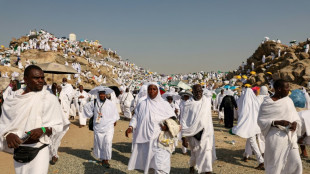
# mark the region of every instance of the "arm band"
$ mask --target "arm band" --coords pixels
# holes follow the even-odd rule
[[[45,132],[46,134],[46,130],[45,127],[41,127],[41,128],[44,134]]]

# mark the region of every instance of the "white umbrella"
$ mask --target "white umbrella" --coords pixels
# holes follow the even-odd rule
[[[103,86],[98,86],[96,87],[88,92],[90,93],[88,94],[94,95],[98,94],[99,91],[105,91],[106,94],[110,94],[114,92],[111,88]]]

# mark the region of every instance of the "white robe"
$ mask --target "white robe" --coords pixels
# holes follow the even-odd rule
[[[182,109],[182,113],[180,117],[180,121],[182,128],[181,133],[182,131],[182,136],[188,137],[189,141],[189,144],[191,148],[191,158],[190,163],[191,167],[197,166],[198,173],[207,172],[212,172],[212,164],[216,158],[215,149],[214,132],[212,119],[211,108],[211,98],[206,98],[208,97],[203,96],[201,100],[197,101],[191,99],[188,102],[184,103],[184,107]],[[201,131],[203,130],[200,141],[193,137],[195,135]]]
[[[129,92],[127,92],[123,94],[121,99],[120,100],[123,113],[126,118],[130,118],[132,117],[131,110],[131,106],[134,99],[133,95]]]
[[[258,126],[257,121],[258,114],[260,105],[259,101],[255,95],[252,89],[248,88],[247,88],[243,97],[243,100],[239,103],[237,104],[242,105],[238,111],[239,116],[237,125],[233,127],[232,132],[237,135],[243,138],[249,138],[261,133],[260,127]]]
[[[175,116],[175,114],[168,102],[163,100],[158,91],[158,94],[156,98],[152,100],[149,97],[139,103],[135,111],[135,114],[131,120],[129,125],[133,127],[134,131],[133,136],[133,144],[132,153],[129,162],[128,166],[128,170],[132,170],[137,169],[144,170],[144,173],[147,174],[150,169],[155,169],[156,172],[166,173],[170,173],[170,157],[171,155],[169,151],[158,147],[158,138],[161,131],[160,124],[165,120],[172,116]]]
[[[62,139],[69,129],[70,122],[67,117],[63,114],[62,113],[63,127],[62,131],[51,136],[51,142],[49,146],[50,151],[50,155],[52,156],[56,156],[57,158],[59,157],[58,154],[58,149],[61,143],[61,141]]]
[[[270,97],[265,97],[264,101],[260,108],[258,119],[258,123],[265,138],[265,157],[264,155],[265,172],[268,174],[302,174],[302,165],[299,153],[297,141],[297,134],[300,134],[300,130],[301,122],[292,100],[288,97],[285,97],[274,102]],[[271,127],[272,121],[277,120],[285,120],[291,122],[297,122],[297,127],[295,132],[282,130],[276,127]]]
[[[93,100],[84,105],[84,116],[89,118],[93,116],[94,116],[93,125],[94,123],[94,148],[93,150],[94,154],[98,159],[103,160],[111,160],[112,156],[112,142],[114,131],[114,123],[118,120],[120,119],[117,109],[114,103],[107,99],[105,100],[104,105],[98,98],[95,105]],[[102,114],[102,118],[100,118],[100,113]]]
[[[309,145],[310,145],[310,110],[304,110],[306,111],[302,111],[298,112],[299,115],[302,123],[301,130],[301,136],[302,136],[306,133],[307,136],[306,136],[304,140],[304,144]]]
[[[67,84],[63,86],[62,85],[62,89],[60,93],[59,98],[61,101],[62,110],[63,110],[65,117],[66,115],[69,119],[71,104],[71,102],[75,94],[75,92],[71,84]],[[72,110],[71,113],[72,115]]]
[[[82,92],[78,91],[76,95],[76,99],[77,97],[79,105],[78,105],[79,121],[80,125],[86,125],[87,118],[84,115],[83,109],[85,104],[89,101],[89,94],[87,92],[83,90]],[[78,99],[80,96],[84,96],[84,98],[82,98]]]
[[[16,95],[9,96],[4,103],[3,107],[3,111],[2,115],[0,119],[0,150],[3,151],[12,153],[13,149],[7,147],[7,143],[3,136],[6,133],[13,133],[20,137],[24,137],[25,133],[36,128],[45,127],[52,127],[52,135],[62,131],[62,125],[63,125],[61,109],[57,98],[48,91],[44,89],[38,92],[30,92],[23,95],[24,89],[21,89],[16,92]],[[26,173],[38,174],[47,173],[49,164],[49,151],[46,147],[39,152],[39,154],[29,163],[24,163],[14,162],[15,170],[16,173]],[[23,145],[24,146],[33,146],[37,147],[43,144],[50,144],[51,139],[45,134],[40,137],[39,143]]]

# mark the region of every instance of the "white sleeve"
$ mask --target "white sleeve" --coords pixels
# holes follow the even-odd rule
[[[130,126],[134,127],[132,128],[135,129],[137,125],[137,121],[136,114],[134,114],[129,124],[129,126]]]
[[[91,101],[85,104],[83,110],[85,118],[86,117],[91,118],[94,114],[94,109],[95,105],[94,107],[94,101]]]

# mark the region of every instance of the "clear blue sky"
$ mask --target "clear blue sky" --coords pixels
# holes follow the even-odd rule
[[[303,41],[310,36],[309,8],[310,0],[299,1],[285,0],[261,1],[237,0],[196,0],[155,0],[112,0],[108,1],[96,0],[42,0],[38,1],[30,0],[24,1],[0,0],[0,43],[7,46],[12,37],[19,37],[29,32],[30,29],[44,29],[58,36],[66,36],[73,31],[79,39],[100,40],[104,47],[116,50],[123,58],[127,58],[139,65],[161,73],[184,73],[189,72],[219,70],[226,71],[235,69],[238,65],[252,54],[265,36],[269,36],[272,39],[280,39],[283,43],[287,43],[291,40]]]

